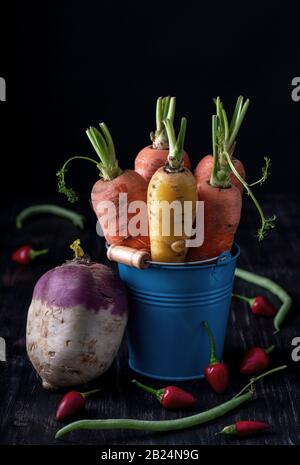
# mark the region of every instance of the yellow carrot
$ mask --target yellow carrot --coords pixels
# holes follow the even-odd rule
[[[187,251],[186,241],[190,236],[194,219],[196,214],[197,196],[197,189],[195,179],[193,175],[183,164],[183,149],[186,127],[186,119],[182,117],[180,131],[176,140],[175,133],[172,122],[168,119],[163,121],[167,132],[169,143],[169,152],[167,162],[165,166],[158,169],[152,177],[149,183],[148,190],[148,200],[149,230],[151,250],[151,257],[153,261],[166,262],[184,262]]]

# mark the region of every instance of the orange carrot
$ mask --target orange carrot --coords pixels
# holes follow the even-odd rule
[[[235,151],[237,135],[246,113],[249,103],[248,99],[243,105],[243,97],[239,96],[237,100],[234,112],[229,126],[224,106],[219,97],[215,101],[216,105],[217,115],[221,123],[221,134],[218,136],[222,138],[222,149],[220,152],[222,158],[224,152],[227,152],[230,156],[235,168],[241,177],[245,180],[245,168],[241,161],[237,159],[233,156]],[[207,155],[201,159],[194,172],[197,182],[200,183],[201,181],[210,179],[214,163],[212,155]],[[223,159],[222,163],[227,174],[229,173],[229,180],[230,184],[236,186],[243,194],[243,185],[237,178]],[[269,174],[270,159],[265,157],[265,165],[262,169],[262,175],[260,179],[248,185],[253,186],[257,184],[262,184],[267,178]]]
[[[167,118],[173,123],[174,119],[176,99],[175,97],[159,97],[157,101],[156,110],[156,131],[151,133],[150,136],[152,144],[142,149],[138,154],[135,160],[135,171],[139,173],[146,181],[148,183],[155,172],[166,164],[169,151],[169,144],[163,120]],[[183,153],[184,166],[190,169],[190,161],[186,152]]]
[[[119,243],[136,248],[149,248],[149,240],[148,236],[140,236],[134,237],[128,234],[127,227],[130,220],[134,217],[136,213],[129,213],[127,208],[127,218],[123,216],[122,208],[120,205],[119,193],[127,193],[127,201],[128,205],[132,202],[138,200],[143,201],[146,205],[147,199],[147,185],[145,181],[139,174],[132,170],[126,170],[117,177],[109,181],[100,178],[94,185],[91,192],[91,200],[94,211],[99,221],[106,240],[109,245]],[[97,207],[104,201],[109,201],[113,203],[115,207],[112,211],[106,214]],[[110,226],[114,221],[116,226],[115,231],[110,232]],[[124,227],[124,232],[121,231]]]
[[[59,191],[65,194],[71,202],[76,201],[78,197],[72,189],[66,187],[65,182],[65,174],[68,163],[75,159],[84,159],[94,163],[98,168],[101,178],[94,185],[92,189],[91,196],[92,206],[101,226],[105,238],[108,244],[123,243],[121,244],[141,249],[150,249],[150,244],[148,235],[132,234],[128,230],[128,224],[137,212],[131,212],[128,208],[131,202],[136,201],[142,201],[146,206],[147,196],[147,183],[139,174],[132,170],[126,170],[122,172],[117,162],[113,141],[111,135],[105,123],[101,123],[100,126],[102,133],[94,127],[90,127],[86,132],[100,160],[98,161],[88,157],[75,156],[66,161],[62,168],[58,173],[58,179]],[[127,194],[127,206],[121,205],[124,199],[120,198],[119,194]],[[143,220],[147,226],[147,212],[145,206]],[[103,202],[110,202],[113,209],[106,208]]]
[[[234,236],[239,224],[241,213],[242,202],[240,189],[230,183],[230,173],[232,172],[247,191],[259,212],[262,222],[261,227],[258,231],[258,237],[261,241],[268,230],[274,227],[275,216],[271,218],[266,218],[259,204],[247,183],[238,172],[232,160],[232,156],[228,152],[224,150],[224,140],[228,127],[226,115],[219,112],[219,115],[213,115],[212,119],[213,165],[210,180],[204,179],[197,184],[198,198],[200,201],[204,201],[204,241],[202,245],[198,247],[191,247],[188,252],[187,257],[187,261],[199,261],[218,256],[223,251],[230,251],[234,238]],[[217,106],[221,103],[217,98]]]
[[[241,194],[238,188],[232,185],[231,187],[225,189],[211,186],[209,182],[205,180],[197,184],[198,195],[198,199],[204,202],[204,241],[202,246],[198,247],[190,247],[187,256],[187,261],[197,261],[219,256],[223,251],[231,251],[233,240],[240,221],[242,202]]]
[[[212,119],[213,159],[213,164],[211,176],[209,180],[205,179],[197,183],[198,199],[204,202],[204,243],[199,247],[191,247],[188,252],[187,257],[187,261],[199,261],[215,257],[224,251],[231,249],[235,233],[239,224],[241,213],[242,201],[240,189],[230,184],[229,180],[230,172],[224,173],[224,165],[221,164],[218,147],[219,118],[215,114]]]
[[[223,103],[219,97],[215,99],[216,111],[220,124],[220,133],[215,136],[219,139],[218,143],[222,145],[222,149],[219,154],[222,158],[222,153],[225,151],[231,155],[232,159],[236,144],[236,138],[246,113],[249,105],[249,98],[243,104],[243,96],[239,96],[237,100],[236,104],[230,123],[228,121],[226,112]],[[197,182],[210,179],[214,163],[212,155],[207,155],[199,162],[195,170],[195,175]],[[231,171],[230,168],[223,158],[221,161],[225,173],[229,180],[230,184],[234,185],[239,189],[242,194],[243,190],[243,186]],[[241,177],[245,179],[245,169],[242,163],[238,160],[234,158],[234,164]]]
[[[205,155],[200,161],[196,167],[194,173],[197,183],[201,183],[203,181],[209,181],[210,179],[213,166],[214,163],[212,155]],[[245,179],[245,170],[244,166],[240,160],[233,158],[232,160],[236,169],[242,178]],[[230,184],[238,188],[241,193],[243,192],[243,186],[233,173],[231,171],[229,178]]]

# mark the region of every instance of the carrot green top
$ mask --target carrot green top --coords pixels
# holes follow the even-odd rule
[[[162,120],[169,119],[173,123],[174,119],[176,102],[176,98],[167,96],[168,97],[158,97],[156,105],[156,130],[150,133],[150,137],[152,142],[152,147],[155,149],[169,149],[169,143],[165,127]]]
[[[169,153],[167,158],[167,162],[166,169],[170,171],[178,171],[182,170],[183,166],[183,162],[184,144],[186,130],[187,120],[183,117],[181,120],[181,124],[177,139],[176,138],[174,127],[172,121],[168,119],[163,120],[166,130],[168,138],[169,144]]]
[[[223,152],[227,152],[232,158],[234,150],[236,138],[248,108],[249,104],[249,98],[243,104],[243,97],[239,95],[230,123],[228,121],[227,115],[223,103],[218,96],[215,101],[217,114],[213,116],[212,125],[213,154],[214,158],[214,163],[210,182],[212,186],[225,188],[230,186],[229,178],[231,171]]]
[[[100,129],[102,130],[102,134],[97,128],[91,127],[86,130],[87,135],[95,150],[100,160],[101,161],[94,160],[93,158],[82,156],[73,156],[66,161],[61,169],[57,174],[58,178],[58,184],[59,192],[65,194],[70,202],[74,202],[78,200],[78,196],[72,188],[68,188],[65,184],[65,174],[67,170],[67,166],[73,159],[81,159],[89,161],[95,164],[98,168],[100,177],[108,181],[118,177],[122,172],[119,167],[115,152],[114,144],[110,133],[105,123],[100,123]]]

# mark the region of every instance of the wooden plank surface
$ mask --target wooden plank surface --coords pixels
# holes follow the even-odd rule
[[[217,431],[239,419],[252,419],[266,421],[273,425],[272,431],[256,437],[242,440],[242,444],[300,444],[300,411],[299,372],[300,364],[291,360],[291,339],[300,335],[299,237],[300,231],[299,198],[290,196],[264,196],[263,204],[268,214],[276,213],[278,217],[277,227],[261,245],[254,237],[258,221],[255,209],[246,201],[237,240],[241,246],[240,267],[265,275],[279,282],[290,292],[294,299],[293,309],[280,334],[272,337],[272,320],[257,317],[251,314],[244,303],[233,301],[224,357],[231,370],[231,386],[228,392],[222,395],[214,394],[203,380],[179,384],[195,393],[199,399],[199,405],[191,410],[172,412],[162,409],[158,402],[136,388],[129,381],[136,376],[127,366],[127,348],[124,340],[118,356],[110,370],[90,386],[102,386],[102,392],[88,400],[87,417],[92,418],[112,418],[171,419],[205,410],[231,397],[249,379],[238,374],[238,364],[244,350],[253,345],[268,346],[275,340],[277,348],[272,357],[272,366],[288,363],[286,372],[275,375],[257,386],[256,399],[211,424],[186,431],[160,434],[130,431],[82,431],[71,434],[62,441],[55,441],[54,436],[59,426],[54,417],[56,406],[63,392],[50,393],[44,390],[26,355],[25,344],[25,332],[26,316],[35,282],[46,270],[60,264],[70,256],[69,244],[76,238],[80,236],[86,251],[95,259],[104,260],[104,242],[96,236],[95,221],[86,199],[77,209],[87,215],[86,229],[82,232],[66,220],[50,216],[37,217],[29,220],[21,231],[17,231],[14,226],[15,214],[25,206],[35,203],[41,203],[41,199],[28,198],[9,207],[2,207],[0,220],[1,260],[0,291],[0,337],[5,338],[7,345],[7,362],[0,362],[0,444],[149,444],[160,445],[175,444],[179,445],[196,444],[240,444],[239,440],[214,436]],[[10,262],[10,253],[18,246],[25,243],[50,248],[50,256],[41,258],[28,268]],[[236,280],[235,287],[238,292],[253,295],[259,292],[258,288]],[[164,383],[146,380],[156,387]],[[61,198],[44,199],[63,203]]]

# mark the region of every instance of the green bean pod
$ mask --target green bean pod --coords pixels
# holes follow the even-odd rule
[[[182,430],[206,423],[222,416],[241,405],[252,398],[253,394],[250,390],[248,392],[236,398],[198,414],[173,420],[151,421],[153,420],[121,419],[80,420],[72,423],[60,429],[56,434],[55,439],[59,438],[72,431],[87,429],[126,429],[163,432],[167,431]]]
[[[84,216],[72,210],[53,204],[37,204],[39,205],[34,205],[26,208],[19,213],[16,218],[16,228],[21,229],[25,220],[30,217],[39,214],[52,214],[70,220],[73,224],[81,229],[84,229]]]

